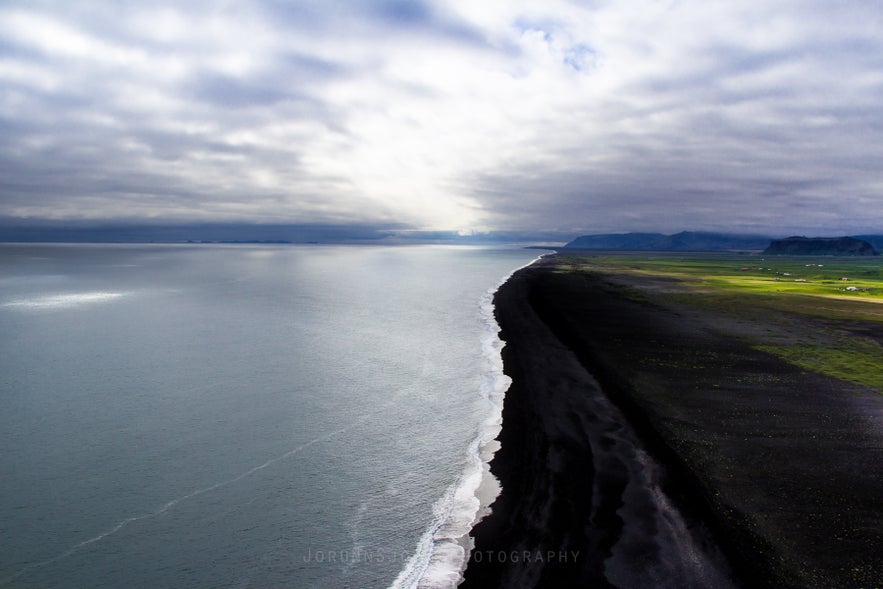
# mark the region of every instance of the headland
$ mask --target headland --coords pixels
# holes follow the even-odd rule
[[[598,256],[558,254],[518,272],[497,292],[496,310],[504,341],[504,370],[514,380],[504,403],[501,447],[491,465],[503,488],[491,512],[474,530],[475,545],[462,587],[636,587],[640,586],[873,587],[883,575],[883,380],[880,376],[883,306],[872,302],[878,296],[871,268],[765,260],[754,256]],[[807,278],[794,277],[802,267]]]

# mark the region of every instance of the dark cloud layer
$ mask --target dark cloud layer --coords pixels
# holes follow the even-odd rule
[[[883,9],[870,2],[789,1],[647,3],[634,1],[585,5],[559,0],[540,3],[489,0],[485,2],[266,0],[254,3],[147,3],[35,2],[0,6],[0,218],[84,221],[340,223],[442,230],[599,231],[707,229],[762,232],[859,233],[883,230]]]

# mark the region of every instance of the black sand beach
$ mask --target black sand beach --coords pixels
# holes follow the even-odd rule
[[[561,271],[561,256],[547,258],[513,276],[497,293],[496,310],[503,337],[505,370],[514,380],[505,400],[501,446],[491,465],[503,488],[489,515],[473,530],[476,544],[461,587],[876,587],[883,575],[883,397],[870,390],[798,368],[750,346],[727,330],[731,318],[707,309],[679,308],[654,301],[653,286],[627,277]]]

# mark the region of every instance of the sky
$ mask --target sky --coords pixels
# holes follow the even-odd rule
[[[137,0],[0,2],[0,219],[7,221],[174,223],[212,222],[349,224],[461,232],[512,231],[604,232],[706,230],[747,233],[853,234],[883,232],[883,5],[876,1],[786,0],[585,0],[297,0],[146,2]]]

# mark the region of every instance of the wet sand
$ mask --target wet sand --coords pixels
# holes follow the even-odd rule
[[[489,515],[474,530],[475,543],[462,587],[874,587],[883,573],[883,501],[883,398],[858,387],[802,370],[752,348],[724,331],[727,318],[707,310],[691,312],[655,304],[652,295],[636,297],[620,286],[626,278],[557,272],[554,256],[517,273],[497,293],[496,310],[503,337],[505,370],[513,380],[504,405],[501,447],[491,465],[503,488]]]

